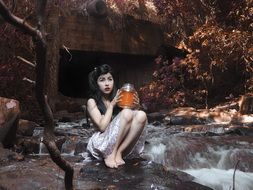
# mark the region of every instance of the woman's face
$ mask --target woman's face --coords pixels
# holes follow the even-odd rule
[[[114,84],[114,81],[112,76],[111,73],[107,73],[107,74],[100,75],[98,79],[97,78],[97,83],[99,87],[99,88],[102,92],[104,94],[108,95],[112,92]]]

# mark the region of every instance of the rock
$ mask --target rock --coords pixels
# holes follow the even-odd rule
[[[19,152],[21,152],[26,155],[31,154],[48,153],[47,149],[43,143],[41,142],[42,138],[37,136],[38,137],[26,137],[18,138],[17,142],[16,142],[18,149]],[[62,136],[60,136],[55,138],[55,142],[59,150],[61,150],[63,144],[66,140],[66,137]]]
[[[64,189],[64,180],[62,179],[64,175],[62,171],[48,158],[43,158],[43,160],[39,159],[31,159],[27,158],[23,161],[8,163],[1,167],[0,172],[0,190],[2,186],[2,188],[8,190],[20,190],[51,189]]]
[[[3,147],[0,147],[0,165],[3,165],[11,161],[22,161],[24,160],[24,156],[15,152],[12,151],[8,149],[4,149]]]
[[[252,127],[253,125],[253,114],[246,115],[242,115],[238,114],[234,116],[231,122],[231,123],[240,125],[244,125]]]
[[[171,125],[190,125],[205,124],[206,122],[206,120],[205,119],[191,116],[192,117],[186,116],[166,116],[164,120],[165,123]]]
[[[210,188],[203,186],[192,181],[193,177],[183,172],[177,171],[171,171],[159,164],[138,159],[126,160],[126,164],[117,169],[110,169],[105,166],[103,162],[99,161],[95,161],[84,163],[79,163],[74,165],[74,188],[83,190],[100,189],[141,190],[153,189],[178,190],[210,190]],[[18,162],[6,163],[0,169],[0,183],[3,188],[8,189],[22,190],[47,189],[64,189],[64,172],[58,168],[58,166],[53,163],[49,157],[31,157],[33,158],[26,157],[25,161]],[[72,160],[69,156],[68,161]],[[1,155],[1,148],[0,153]]]
[[[63,116],[60,120],[59,118],[59,122],[65,122],[63,123],[67,122],[71,122],[73,120],[71,118],[67,116]]]
[[[60,111],[65,110],[70,113],[79,112],[83,112],[83,107],[82,107],[85,103],[85,99],[71,98],[61,95],[59,95],[59,99],[56,101],[55,106],[55,112],[59,112]]]
[[[15,144],[14,143],[16,136],[16,132],[18,125],[19,116],[20,112],[19,103],[17,100],[0,97],[0,141],[6,148],[11,147]]]
[[[226,131],[225,134],[239,135],[242,136],[251,136],[252,138],[253,134],[253,128],[246,127],[240,126],[232,126],[228,128],[230,129]]]
[[[69,113],[68,111],[64,110],[54,113],[54,119],[58,120],[60,122],[73,122],[77,120],[84,119],[86,116],[84,112],[79,112]]]
[[[61,152],[67,154],[72,154],[70,155],[74,154],[76,146],[76,142],[78,141],[78,137],[76,136],[71,136],[67,138],[66,139],[65,141],[62,145]]]
[[[166,114],[159,112],[153,112],[155,113],[151,113],[147,114],[148,121],[151,122],[158,121],[162,121],[166,115]]]
[[[85,141],[81,139],[82,140],[79,140],[76,144],[74,155],[77,155],[85,151],[88,143]]]
[[[21,151],[24,154],[35,154],[33,153],[38,154],[39,152],[39,146],[40,142],[38,138],[34,137],[30,138],[31,137],[22,137],[24,138],[19,138],[16,143],[18,147],[20,153]]]
[[[198,132],[205,133],[210,132],[219,133],[223,133],[228,129],[228,125],[224,125],[218,124],[219,125],[215,124],[217,125],[212,124],[214,125],[192,125],[184,128],[184,131],[187,132]]]
[[[163,122],[167,125],[198,125],[211,123],[217,125],[226,125],[233,124],[246,126],[253,127],[253,114],[242,115],[239,113],[234,109],[225,110],[221,110],[216,108],[208,109],[199,109],[180,107],[182,108],[176,108],[167,113],[163,120]]]
[[[214,121],[214,122],[219,123],[230,123],[232,119],[233,114],[232,116],[231,114],[224,112],[220,112],[219,115],[215,116],[212,118]]]
[[[110,188],[124,190],[128,190],[130,189],[139,190],[155,189],[188,190],[196,189],[201,190],[210,190],[210,188],[196,183],[192,181],[193,177],[185,173],[178,171],[171,171],[161,165],[150,162],[144,160],[136,159],[131,160],[126,160],[126,165],[122,166],[117,169],[110,169],[105,166],[103,162],[99,161],[94,161],[90,162],[83,167],[80,171],[81,176],[80,177],[85,184],[87,184],[87,189],[94,189],[96,186],[96,189],[108,189]]]
[[[23,136],[32,136],[35,128],[40,126],[34,122],[26,120],[19,120],[18,128],[17,130],[17,134]]]

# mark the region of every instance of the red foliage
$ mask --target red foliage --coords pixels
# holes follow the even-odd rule
[[[142,102],[146,105],[148,110],[153,111],[167,107],[193,105],[206,106],[212,101],[224,101],[224,97],[232,95],[237,96],[253,89],[253,66],[252,29],[253,1],[249,0],[219,0],[215,1],[205,0],[187,0],[183,1],[175,0],[133,0],[129,1],[123,0],[108,0],[107,2],[110,7],[115,9],[118,13],[136,15],[141,19],[150,14],[148,11],[154,9],[148,9],[148,3],[152,2],[158,13],[157,17],[161,18],[167,42],[176,46],[189,52],[188,56],[179,64],[172,63],[170,59],[156,59],[157,68],[154,73],[153,81],[140,89],[140,95]],[[0,19],[0,55],[1,59],[0,64],[1,81],[0,85],[1,91],[0,96],[12,97],[21,100],[21,105],[28,106],[28,102],[30,102],[33,91],[32,85],[22,81],[23,77],[34,79],[34,74],[33,69],[17,60],[16,56],[21,56],[33,62],[34,58],[33,47],[29,38],[8,25],[3,24]],[[29,0],[27,1],[19,1],[13,12],[22,18],[34,15],[34,1]],[[65,14],[72,8],[84,11],[85,5],[85,1],[81,0],[60,0],[56,1],[61,9],[61,13]],[[115,18],[111,14],[108,19],[113,24],[115,28],[120,25],[124,26],[123,16]],[[11,9],[13,1],[6,1]],[[27,22],[33,22],[28,19]]]
[[[35,77],[35,73],[34,69],[17,58],[19,56],[33,62],[34,58],[33,46],[31,38],[29,37],[10,25],[3,22],[0,26],[0,58],[1,56],[0,65],[0,96],[16,99],[20,101],[22,110],[31,110],[31,115],[35,114],[34,110],[39,108],[34,109],[36,104],[30,102],[36,102],[35,99],[33,85],[23,80],[24,76],[34,81]],[[15,15],[24,18],[32,13],[34,1],[17,1],[14,11]],[[10,8],[13,7],[11,1],[8,1],[7,4]],[[28,23],[31,20],[27,20]]]
[[[202,0],[186,0],[188,1],[166,0],[161,1],[155,0],[153,1],[160,15],[166,19],[165,30],[167,40],[169,44],[177,44],[176,46],[189,52],[188,56],[178,65],[169,65],[170,60],[154,61],[161,65],[154,73],[154,80],[140,89],[141,98],[149,111],[153,111],[176,106],[195,106],[206,107],[214,103],[218,103],[225,100],[226,97],[236,97],[253,89],[253,78],[252,74],[253,68],[253,48],[252,50],[253,38],[251,32],[253,28],[252,22],[253,8],[253,2],[248,0],[239,1],[233,0],[220,0],[216,1]]]

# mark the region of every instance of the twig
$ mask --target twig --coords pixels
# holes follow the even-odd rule
[[[239,164],[240,160],[238,160],[235,166],[235,167],[233,175],[233,186],[232,190],[235,190],[235,173]]]
[[[65,45],[61,46],[65,49],[70,56],[69,61],[73,60],[72,59],[72,55],[68,49]]]
[[[23,81],[26,81],[32,84],[35,84],[36,82],[26,77],[25,78],[24,76]]]
[[[31,62],[20,56],[17,56],[16,58],[31,66],[35,68],[37,66]]]
[[[13,25],[22,30],[26,33],[30,35],[35,38],[42,39],[42,35],[40,31],[28,24],[23,22],[23,19],[21,19],[18,17],[17,17],[10,12],[8,8],[2,0],[0,0],[0,14],[3,18],[3,19]]]

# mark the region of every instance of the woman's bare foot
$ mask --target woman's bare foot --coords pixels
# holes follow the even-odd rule
[[[126,164],[125,163],[125,162],[122,157],[122,155],[118,153],[116,156],[115,160],[117,165],[118,166]]]
[[[117,168],[118,166],[114,158],[116,156],[112,155],[109,155],[108,157],[104,159],[105,165],[110,168]]]

